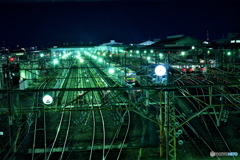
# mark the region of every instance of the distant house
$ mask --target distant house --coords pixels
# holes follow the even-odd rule
[[[227,38],[219,39],[215,39],[212,41],[212,45],[210,47],[218,49],[216,48],[223,48],[227,49],[238,48],[240,47],[240,39],[238,35],[238,33],[228,33]]]
[[[107,46],[118,45],[122,45],[124,43],[117,42],[114,40],[112,40],[109,42],[101,44],[103,46]]]
[[[200,46],[201,44],[201,40],[188,36],[182,35],[175,35],[173,36],[169,36],[165,39],[161,40],[158,42],[154,44],[154,46],[165,47],[174,47],[191,46]]]
[[[163,51],[167,51],[182,50],[187,50],[192,48],[192,46],[198,47],[196,46],[201,46],[202,42],[201,40],[188,36],[186,36],[182,34],[183,35],[179,35],[169,36],[165,38],[167,39],[163,39],[149,46],[147,46],[144,48],[142,49],[159,49]]]

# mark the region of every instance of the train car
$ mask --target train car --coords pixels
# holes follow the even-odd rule
[[[179,73],[184,74],[188,71],[186,70],[188,69],[184,68],[179,69],[182,71]]]
[[[192,66],[188,66],[186,67],[180,68],[180,74],[193,73],[202,73],[206,71],[205,67],[202,65],[190,65]]]
[[[198,73],[200,73],[198,72],[202,73],[206,71],[204,66],[202,65],[197,65],[195,69],[195,72]]]
[[[136,72],[128,68],[126,68],[126,75],[125,79],[126,77],[126,81],[128,84],[135,85],[136,83]]]
[[[187,69],[187,73],[193,73],[195,70],[195,68],[193,67],[188,67]]]
[[[202,65],[191,65],[191,66],[187,68],[187,73],[204,73],[206,70],[204,66]]]

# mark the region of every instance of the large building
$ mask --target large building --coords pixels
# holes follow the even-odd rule
[[[104,43],[100,45],[107,46],[111,46],[118,45],[122,45],[124,43],[117,42],[114,40],[110,40],[110,42]]]

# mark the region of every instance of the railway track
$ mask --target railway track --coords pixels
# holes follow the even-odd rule
[[[214,150],[218,151],[218,147],[213,137],[216,134],[212,135],[212,133],[217,133],[218,133],[222,139],[223,143],[225,144],[229,151],[230,152],[231,151],[225,139],[222,135],[216,124],[214,119],[211,114],[206,115],[209,117],[213,125],[216,130],[213,132],[213,128],[210,128],[209,122],[206,121],[206,117],[202,115],[200,115],[200,118],[206,130],[210,140],[211,140],[211,143],[208,142],[207,144],[206,139],[208,138],[205,138],[207,136],[202,137],[200,136],[202,133],[199,134],[195,128],[197,127],[192,124],[188,123],[185,125],[188,126],[199,139],[202,140],[202,141],[208,149]],[[185,85],[185,83],[189,83],[195,85],[207,83],[214,83],[208,80],[202,81],[200,80],[199,82],[197,79],[193,79],[189,77],[187,78],[183,80],[178,80],[175,82],[179,85]],[[200,101],[208,103],[209,100],[210,102],[210,99],[206,99],[206,97],[201,95],[208,95],[209,90],[208,90],[205,88],[196,88],[196,91],[194,92],[196,96]],[[206,107],[196,99],[194,98],[189,99],[189,97],[186,97],[192,105],[194,110],[196,110],[193,112],[198,112],[204,108]],[[180,91],[183,95],[191,95],[193,91],[191,91],[191,92],[187,89]],[[193,144],[196,144],[195,140],[193,140],[185,130],[182,126],[182,128],[183,130],[185,135],[190,139]],[[196,148],[203,157],[205,157],[204,156],[201,150],[196,146]],[[187,120],[183,117],[185,119],[179,119],[181,122]],[[179,110],[176,109],[179,114],[181,114]],[[200,95],[202,97],[197,97]]]
[[[103,114],[101,109],[98,105],[98,107],[93,107],[93,104],[101,104],[101,96],[99,92],[90,92],[92,93],[88,95],[88,100],[91,107],[92,113],[93,129],[91,149],[89,157],[89,160],[91,159],[95,159],[95,157],[93,154],[93,149],[94,145],[102,145],[102,156],[101,156],[103,159],[105,152],[105,143],[106,139],[105,128],[105,124]],[[96,81],[95,79],[88,79],[90,80],[86,81],[86,87],[95,87]],[[96,77],[92,69],[88,68],[86,71],[86,73],[88,73],[90,77]]]
[[[109,146],[107,151],[103,151],[102,155],[102,159],[119,159],[129,131],[130,125],[130,112],[124,108],[125,112],[124,113],[119,113],[119,111],[121,112],[122,110],[121,106],[111,106],[112,109],[113,119],[119,119],[118,124],[116,124],[116,129],[114,135],[111,139],[110,141],[106,141],[106,135],[104,127],[102,129],[104,134],[103,135],[103,140],[99,140],[102,141],[103,149],[106,144]],[[93,69],[92,70],[92,74],[95,75],[99,75],[99,79],[97,81],[95,78],[95,86],[100,87],[106,87],[114,85],[114,84],[109,83],[109,80],[107,76],[102,76],[98,73],[104,73],[99,71],[99,69],[95,68]],[[118,103],[124,102],[119,94],[120,93],[108,92],[109,96],[108,94],[110,100],[114,100]],[[105,90],[104,92],[100,92],[99,94],[95,94],[95,96],[96,100],[102,98],[100,97],[106,96]],[[114,145],[120,145],[119,150],[113,150],[112,147]],[[101,116],[102,122],[104,122],[103,118],[104,112],[99,112]],[[101,111],[101,107],[98,107],[98,110]],[[122,134],[120,137],[120,130]],[[102,100],[101,103],[105,103]],[[122,139],[117,141],[116,142],[117,139]],[[114,112],[118,112],[116,113],[114,115]],[[102,81],[102,83],[98,82]],[[117,115],[119,116],[114,116]]]
[[[49,154],[47,158],[47,160],[50,159],[51,156],[55,147],[60,147],[62,150],[60,155],[56,155],[56,157],[59,156],[61,157],[58,157],[60,160],[64,158],[65,160],[64,156],[65,150],[68,142],[69,136],[70,130],[71,132],[72,115],[72,111],[74,104],[73,105],[75,98],[76,100],[76,93],[74,92],[66,91],[63,93],[59,93],[58,101],[60,105],[61,109],[58,109],[61,111],[60,116],[60,120],[57,128],[56,131],[55,137],[51,145]],[[78,79],[72,78],[77,74],[77,70],[74,69],[70,71],[67,77],[68,78],[64,85],[65,87],[69,87],[70,88],[74,86],[76,80]]]
[[[38,103],[43,99],[40,98],[45,95],[44,91],[43,93],[38,92],[34,94],[34,99],[36,100],[32,108],[32,112],[33,111],[29,116],[31,117],[35,117],[34,122],[33,140],[32,151],[32,160],[36,159],[35,158],[35,148],[42,147],[39,142],[42,141],[37,137],[43,137],[44,145],[44,149],[46,152],[47,144],[46,125],[46,115],[45,110],[44,108],[40,109],[42,106],[39,105],[42,103]],[[38,89],[45,89],[52,86],[51,82],[54,80],[55,75],[56,76],[58,75],[54,72],[55,73],[48,78],[43,81],[38,87]],[[45,151],[44,156],[46,159],[46,153]],[[41,118],[40,114],[44,114],[43,115]],[[39,121],[41,122],[38,122]]]

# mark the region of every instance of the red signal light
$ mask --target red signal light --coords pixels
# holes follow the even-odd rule
[[[9,59],[10,62],[14,62],[15,60],[15,58],[11,57]]]

